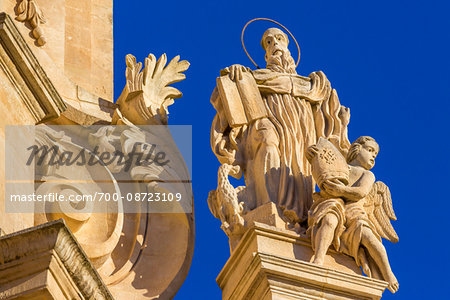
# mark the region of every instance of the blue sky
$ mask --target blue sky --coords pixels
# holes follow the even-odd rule
[[[124,85],[125,55],[131,52],[140,62],[151,52],[158,57],[166,52],[169,59],[178,54],[191,63],[186,80],[175,85],[185,94],[171,106],[169,124],[193,125],[193,180],[196,226],[196,247],[189,275],[175,299],[221,299],[221,292],[214,280],[229,257],[228,239],[220,229],[220,222],[210,214],[206,200],[209,191],[216,188],[216,175],[219,164],[210,147],[210,126],[215,113],[209,101],[220,69],[237,63],[254,68],[242,49],[240,41],[241,29],[248,20],[257,17],[273,18],[283,24],[296,36],[301,48],[301,58],[297,73],[306,76],[314,71],[323,70],[338,93],[341,103],[351,109],[349,136],[351,141],[362,135],[370,135],[378,141],[381,147],[374,170],[376,177],[390,187],[398,221],[393,223],[401,241],[397,244],[385,243],[393,270],[400,283],[400,290],[395,296],[386,290],[383,299],[445,299],[450,290],[446,270],[450,269],[449,232],[450,199],[446,189],[449,185],[450,145],[448,135],[450,111],[449,83],[450,53],[450,4],[444,1],[251,1],[155,1],[129,0],[115,2],[114,16],[115,48],[115,99],[119,96]],[[264,67],[264,53],[260,46],[262,32],[272,24],[261,22],[252,24],[246,32],[246,46],[259,65]],[[297,52],[292,42],[290,50],[296,60]]]

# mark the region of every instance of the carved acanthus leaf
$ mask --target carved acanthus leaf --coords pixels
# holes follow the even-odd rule
[[[126,59],[127,67],[126,71],[127,87],[130,93],[138,91],[142,91],[144,96],[145,105],[152,116],[159,115],[164,119],[168,113],[167,107],[174,103],[174,99],[180,98],[182,94],[179,90],[169,85],[185,79],[183,72],[189,68],[189,62],[185,61],[179,61],[180,57],[176,56],[166,65],[167,61],[167,57],[165,53],[157,60],[152,53],[145,60],[145,66],[143,72],[140,72],[142,64],[136,62],[136,58],[132,55],[127,55]]]
[[[129,91],[132,92],[138,91],[142,89],[142,81],[143,75],[140,71],[142,67],[142,63],[136,61],[136,59],[133,55],[129,54],[127,55],[126,56],[126,66],[127,64],[126,73],[126,83]]]

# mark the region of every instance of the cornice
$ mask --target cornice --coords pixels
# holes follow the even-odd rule
[[[112,296],[101,278],[72,234],[68,229],[62,219],[60,219],[0,237],[0,267],[28,257],[33,258],[51,252],[60,260],[85,299],[108,300],[113,300]]]

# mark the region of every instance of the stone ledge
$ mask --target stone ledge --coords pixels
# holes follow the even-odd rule
[[[295,282],[303,281],[304,283],[319,287],[324,290],[339,291],[353,295],[357,295],[363,298],[374,299],[374,295],[380,298],[388,283],[383,281],[359,275],[350,274],[340,271],[333,270],[328,268],[316,265],[311,263],[298,260],[288,259],[279,256],[263,253],[257,253],[254,259],[256,263],[261,265],[266,275],[279,276],[287,276]]]
[[[100,277],[75,239],[62,220],[58,220],[0,237],[0,299],[7,299],[20,297],[20,299],[34,299],[43,295],[48,299],[86,299],[113,300],[112,296]]]

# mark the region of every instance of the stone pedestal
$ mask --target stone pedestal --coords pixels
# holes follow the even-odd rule
[[[62,220],[58,220],[1,237],[0,242],[0,299],[52,299],[59,300],[68,299],[72,300],[79,299],[99,299],[104,300],[113,299],[100,277]]]
[[[247,231],[231,254],[230,258],[217,278],[218,284],[222,290],[223,300],[253,299],[257,300],[280,299],[380,299],[383,292],[387,286],[386,282],[362,276],[361,272],[351,257],[329,250],[324,266],[319,266],[309,262],[313,254],[309,240],[291,231],[278,229],[272,226],[255,222],[253,227]]]

